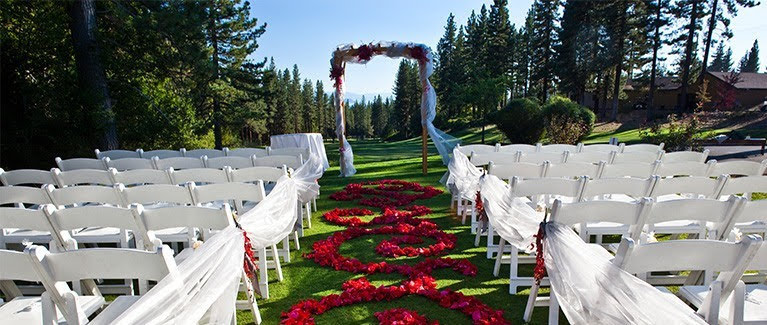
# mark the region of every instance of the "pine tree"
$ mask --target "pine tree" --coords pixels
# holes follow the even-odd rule
[[[303,107],[301,91],[301,79],[298,66],[294,64],[292,71],[292,78],[289,82],[288,93],[288,102],[289,104],[288,109],[290,113],[291,123],[289,130],[293,133],[299,133],[303,127],[303,122],[302,107]]]
[[[759,57],[759,53],[758,42],[756,39],[752,47],[744,56],[740,61],[739,70],[741,73],[745,72],[749,72],[758,73],[760,68]]]
[[[688,110],[688,89],[692,80],[691,76],[698,76],[692,72],[693,68],[693,64],[696,60],[695,42],[696,36],[701,27],[701,22],[700,17],[704,16],[705,12],[705,4],[703,0],[677,0],[672,10],[676,19],[685,21],[685,28],[679,31],[674,43],[684,45],[683,50],[676,50],[677,53],[683,52],[679,67],[681,71],[681,92],[679,99],[678,108],[679,112],[684,112]]]
[[[557,67],[556,71],[560,81],[558,88],[572,99],[582,102],[588,80],[592,73],[601,65],[596,60],[596,54],[599,49],[598,37],[600,23],[595,2],[583,2],[570,0],[565,3],[561,26],[558,32],[558,38],[560,42],[555,48],[557,53],[556,57]]]
[[[302,132],[312,133],[316,131],[315,116],[314,93],[313,84],[310,79],[305,79],[302,86],[301,95],[302,108],[301,111],[303,121]]]
[[[485,41],[486,54],[485,61],[486,67],[491,67],[488,70],[490,78],[503,78],[508,70],[508,59],[507,55],[503,55],[509,48],[508,43],[511,30],[511,26],[509,18],[509,12],[507,8],[508,0],[494,0],[490,7],[490,11],[487,22]]]
[[[732,71],[733,69],[732,52],[731,48],[728,47],[727,51],[724,56],[722,62],[723,71]]]
[[[372,123],[373,135],[377,137],[382,138],[386,135],[386,131],[388,119],[386,108],[383,101],[381,95],[377,95],[375,99],[370,106],[371,108],[371,117]]]
[[[328,124],[327,119],[326,109],[327,105],[327,96],[324,91],[324,86],[321,80],[316,81],[315,92],[313,102],[315,112],[316,122],[316,126],[315,131],[321,133],[324,137],[328,136],[326,129]]]
[[[456,117],[460,106],[460,93],[459,89],[460,85],[458,80],[459,74],[457,64],[461,63],[455,57],[460,55],[456,47],[456,24],[454,20],[454,16],[450,13],[445,28],[445,32],[438,43],[437,48],[438,65],[435,72],[435,76],[437,81],[436,90],[438,97],[438,103],[443,109],[442,115],[447,119]]]
[[[720,0],[712,0],[711,9],[708,14],[710,15],[708,23],[708,28],[706,34],[704,55],[703,58],[703,67],[709,67],[707,66],[709,55],[710,47],[712,43],[713,34],[717,25],[721,22],[725,29],[720,34],[726,39],[730,39],[733,35],[729,27],[731,19],[737,16],[739,6],[746,8],[756,7],[760,2],[752,0],[723,0],[726,10],[722,9],[719,5]]]
[[[273,134],[284,134],[293,132],[293,124],[290,95],[290,71],[286,68],[280,75],[278,79],[278,90],[277,101],[278,101],[275,120],[277,121],[277,127]]]
[[[727,71],[724,67],[724,61],[725,55],[724,44],[720,41],[712,60],[710,65],[706,69],[710,71],[720,72]]]
[[[420,114],[414,114],[420,105],[419,104],[420,93],[417,86],[413,89],[414,83],[418,84],[417,75],[417,69],[410,63],[406,60],[402,60],[398,68],[393,93],[395,97],[394,102],[394,110],[389,123],[398,127],[398,138],[403,139],[410,138],[416,134],[414,130],[420,130],[420,128],[414,128],[413,125],[420,125]]]
[[[538,96],[541,101],[546,101],[551,90],[553,80],[555,63],[554,56],[554,48],[557,42],[555,28],[559,3],[559,0],[535,0],[532,7],[534,15],[531,37],[533,68],[531,79],[533,82],[541,87]]]

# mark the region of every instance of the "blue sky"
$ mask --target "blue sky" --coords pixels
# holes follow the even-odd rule
[[[478,12],[483,3],[489,5],[493,1],[443,0],[388,0],[384,1],[310,0],[252,0],[252,14],[262,22],[268,23],[266,32],[259,40],[259,47],[254,58],[274,57],[277,66],[283,69],[297,63],[303,79],[322,80],[329,89],[329,60],[332,52],[337,45],[351,42],[360,44],[375,41],[409,41],[427,44],[434,49],[443,32],[447,17],[452,11],[458,24],[465,23],[473,8]],[[731,26],[735,36],[729,43],[733,50],[733,59],[737,62],[751,46],[755,39],[759,39],[762,73],[767,62],[767,3],[750,9],[741,9]],[[399,60],[378,57],[365,65],[347,65],[346,78],[347,92],[361,94],[390,93]],[[509,8],[512,22],[518,26],[522,24],[533,0],[510,0]]]

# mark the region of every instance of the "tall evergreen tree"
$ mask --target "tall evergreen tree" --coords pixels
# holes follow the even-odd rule
[[[439,100],[438,103],[443,109],[442,113],[447,120],[457,116],[460,105],[460,93],[459,89],[460,85],[458,68],[459,61],[455,57],[459,55],[456,49],[456,33],[457,29],[454,16],[450,13],[445,28],[445,32],[438,43],[437,48],[438,65],[435,72],[435,76],[437,80],[436,92]]]
[[[324,86],[321,80],[316,81],[315,92],[313,101],[316,118],[316,131],[324,135],[322,136],[327,136],[327,131],[326,131],[328,123],[327,118],[328,117],[326,113],[327,108],[327,96],[324,91]]]
[[[508,43],[511,30],[511,24],[509,19],[508,0],[494,0],[491,6],[486,26],[485,47],[486,58],[484,58],[486,67],[491,67],[488,72],[490,78],[503,78],[508,70],[508,56],[502,54],[507,52],[509,48]]]
[[[371,110],[371,119],[372,123],[373,135],[377,137],[382,138],[386,135],[386,131],[388,119],[386,108],[383,101],[381,95],[377,95],[375,99],[370,106]]]
[[[551,90],[555,68],[555,54],[554,50],[557,41],[555,32],[559,0],[535,0],[532,6],[534,16],[532,32],[532,57],[534,69],[533,70],[531,80],[541,87],[538,96],[541,101],[546,101]]]
[[[420,103],[420,92],[418,88],[417,68],[406,60],[402,60],[399,65],[393,90],[394,98],[394,111],[390,118],[390,124],[398,127],[398,137],[402,139],[413,137],[420,128],[415,126],[420,126],[420,114],[417,114]]]
[[[760,68],[759,57],[759,53],[758,42],[759,41],[755,40],[752,47],[743,57],[740,62],[739,69],[741,73],[746,72],[751,72],[758,73]]]
[[[303,118],[302,109],[303,107],[301,91],[301,79],[298,66],[294,64],[292,71],[292,78],[289,83],[288,92],[288,102],[289,104],[288,109],[291,115],[292,123],[290,129],[292,133],[299,133],[303,127]]]
[[[730,66],[725,66],[725,61],[726,53],[724,47],[724,42],[720,41],[715,52],[710,65],[708,66],[707,70],[712,71],[718,72],[722,72],[729,71]]]
[[[733,35],[729,27],[732,18],[737,16],[739,5],[740,7],[749,8],[754,7],[760,3],[758,1],[750,0],[712,0],[711,9],[709,12],[710,17],[708,23],[705,41],[705,46],[703,58],[703,64],[704,70],[708,67],[707,62],[708,64],[709,53],[712,42],[714,32],[716,27],[720,22],[725,27],[721,34],[724,39],[731,39]],[[726,10],[719,6],[720,1],[724,2],[724,6]]]
[[[682,58],[680,66],[681,74],[681,89],[679,98],[678,109],[681,113],[688,110],[688,96],[689,98],[688,90],[691,80],[693,64],[696,60],[695,42],[696,36],[701,28],[701,22],[700,18],[705,14],[705,5],[702,0],[677,0],[673,8],[673,12],[675,17],[680,20],[684,20],[686,25],[684,29],[678,33],[675,43],[684,45],[683,51],[677,51],[677,53],[682,52]]]
[[[313,84],[309,79],[305,79],[302,86],[301,93],[301,97],[302,107],[301,112],[303,123],[301,130],[303,132],[316,132],[315,115],[315,110],[314,93]]]
[[[652,46],[652,54],[650,78],[650,89],[648,97],[647,120],[651,120],[654,118],[655,104],[654,102],[656,89],[657,88],[656,81],[658,70],[658,53],[662,44],[665,42],[665,37],[662,28],[669,24],[668,12],[669,4],[669,0],[656,0],[652,2],[651,1],[649,10],[654,13],[649,26],[653,33]]]

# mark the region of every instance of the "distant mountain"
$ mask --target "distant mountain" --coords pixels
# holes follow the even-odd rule
[[[381,95],[385,100],[388,96],[389,97],[393,95],[390,93],[367,93],[363,94],[348,92],[344,93],[344,98],[352,102],[362,100],[363,95],[365,99],[368,102],[373,100],[376,96]]]

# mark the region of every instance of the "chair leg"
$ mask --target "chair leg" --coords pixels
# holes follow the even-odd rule
[[[488,223],[487,228],[487,256],[485,256],[489,259],[493,258],[493,254],[496,249],[495,245],[494,244],[494,230],[491,224]]]
[[[247,275],[243,271],[242,280],[245,285],[247,298],[252,315],[253,315],[255,324],[260,324],[262,320],[258,307],[252,282],[250,280]]]
[[[258,252],[260,277],[259,280],[259,285],[262,298],[268,299],[269,297],[268,281],[267,262],[267,253],[265,248],[261,248]]]
[[[513,295],[517,293],[517,281],[515,280],[518,276],[519,254],[517,247],[513,245],[510,245],[510,273],[509,280],[510,278],[509,287],[509,292]]]
[[[456,195],[451,195],[450,210],[454,209],[456,201]]]
[[[548,316],[548,324],[551,325],[556,325],[560,322],[558,322],[559,316],[559,305],[556,296],[552,290],[550,293],[550,302]]]
[[[311,203],[307,202],[306,205],[307,214],[306,216],[307,224],[307,228],[311,228]]]
[[[497,277],[499,274],[500,269],[504,250],[505,242],[505,241],[502,237],[499,242],[498,251],[496,257],[495,265],[494,266],[493,275]]]
[[[459,197],[457,201],[456,211],[456,215],[460,215],[462,213],[463,207],[463,199]]]
[[[467,214],[467,208],[464,208],[461,214],[462,218],[462,224],[466,224]]]
[[[535,302],[537,298],[539,290],[539,284],[534,283],[530,290],[530,292],[524,313],[523,318],[523,319],[526,323],[530,322],[534,307],[535,307]]]
[[[317,199],[315,196],[312,200],[313,206],[313,211],[316,212],[317,210]]]
[[[296,250],[300,250],[300,246],[298,232],[296,231],[293,232],[293,237]]]
[[[479,247],[480,243],[480,241],[483,225],[484,222],[479,222],[477,226],[477,228],[475,236],[474,245],[475,247]]]
[[[281,267],[279,254],[277,250],[276,245],[272,245],[271,248],[272,248],[275,266],[278,278],[278,281],[281,282],[284,280],[282,271]]]
[[[282,241],[282,257],[284,262],[286,263],[290,263],[290,236],[286,236]]]

